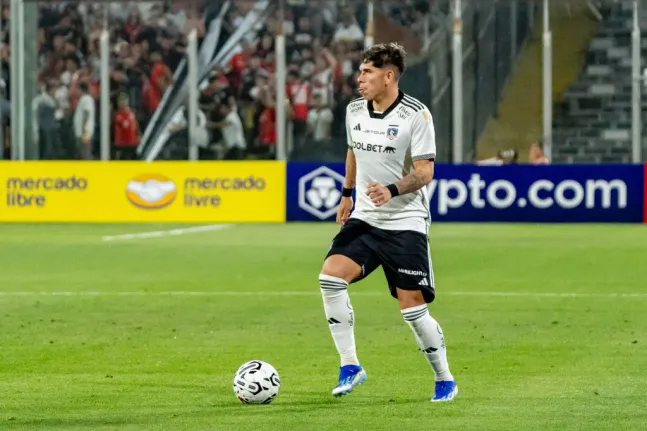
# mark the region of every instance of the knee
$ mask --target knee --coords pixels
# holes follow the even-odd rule
[[[320,281],[322,276],[330,277],[334,277],[342,280],[348,284],[350,283],[361,275],[361,267],[355,262],[347,257],[340,255],[334,255],[327,258],[324,263],[320,275]]]
[[[400,308],[402,310],[427,304],[422,293],[420,290],[406,290],[397,288],[397,296]]]

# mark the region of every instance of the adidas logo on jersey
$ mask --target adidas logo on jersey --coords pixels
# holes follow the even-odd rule
[[[354,130],[357,131],[361,131],[361,127],[359,123],[354,127],[353,131]]]

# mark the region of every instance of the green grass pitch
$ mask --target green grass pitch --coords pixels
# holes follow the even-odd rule
[[[344,399],[329,396],[337,378],[338,359],[323,312],[317,277],[322,259],[337,228],[331,224],[238,225],[222,230],[150,238],[103,241],[102,236],[186,227],[174,225],[0,225],[0,430],[604,430],[638,430],[647,427],[647,227],[636,225],[581,225],[433,224],[431,242],[438,298],[429,308],[445,331],[451,369],[459,383],[460,393],[454,403],[429,403],[433,388],[433,375],[387,290],[381,270],[350,288],[356,315],[356,335],[359,356],[368,373],[368,381]],[[271,362],[281,374],[282,388],[273,404],[265,406],[243,405],[234,397],[231,380],[236,369],[250,358]]]

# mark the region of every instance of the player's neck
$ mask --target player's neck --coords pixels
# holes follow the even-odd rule
[[[387,110],[395,101],[399,95],[399,89],[396,87],[390,88],[380,95],[374,98],[372,102],[374,111],[383,112]]]

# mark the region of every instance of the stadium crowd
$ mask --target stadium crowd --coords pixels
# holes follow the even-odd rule
[[[168,0],[124,3],[67,2],[39,4],[38,58],[40,69],[38,80],[41,91],[31,105],[35,116],[35,130],[42,159],[96,158],[99,153],[100,35],[105,22],[110,32],[110,83],[113,159],[133,159],[141,136],[168,87],[172,85],[174,72],[184,57],[188,33],[195,28],[200,39],[205,35],[205,20],[213,16],[205,0]],[[287,67],[286,114],[289,121],[289,137],[292,158],[311,157],[313,153],[338,152],[345,144],[344,121],[333,121],[344,117],[346,104],[356,96],[353,83],[356,78],[366,23],[366,5],[362,2],[310,2],[303,0],[287,0],[283,28],[286,38]],[[274,35],[280,25],[278,12],[246,34],[240,49],[225,66],[214,68],[207,83],[200,87],[200,108],[198,126],[201,132],[201,158],[274,158],[276,134]],[[421,22],[433,1],[406,0],[400,2],[382,1],[376,6],[392,15],[400,23],[421,31]],[[186,111],[182,111],[171,120],[176,152],[163,153],[166,158],[186,158]],[[253,1],[238,1],[228,10],[222,34],[232,34],[255,5]],[[8,34],[4,31],[1,71],[6,95],[10,94]],[[10,149],[10,133],[4,133],[6,150]],[[3,24],[7,23],[9,12],[6,6],[3,10]]]

